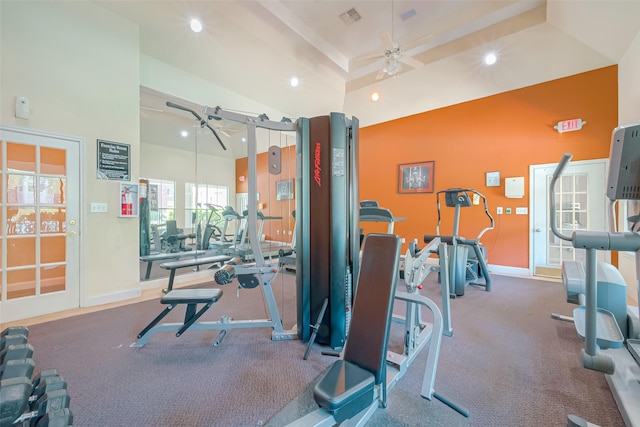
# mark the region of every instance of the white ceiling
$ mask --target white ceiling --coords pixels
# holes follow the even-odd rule
[[[323,115],[335,110],[359,117],[362,125],[367,125],[618,63],[640,30],[640,0],[563,0],[511,1],[453,0],[433,1],[375,0],[167,1],[96,1],[102,6],[139,25],[141,53],[171,65],[292,117]],[[166,145],[185,144],[175,138],[179,128],[192,127],[197,122],[188,112],[166,108],[164,101],[172,100],[202,111],[201,106],[142,88],[141,108],[141,132],[143,140]],[[399,46],[406,47],[404,55],[426,64],[416,69],[403,65],[403,70],[394,76],[377,79],[385,60],[356,60],[362,56],[382,54],[384,50],[380,32],[387,32]],[[244,133],[231,123],[214,122],[229,150],[223,151],[212,137],[212,154],[235,158],[246,154],[235,141]],[[482,54],[490,49],[498,53],[498,63],[490,69],[481,65]],[[354,8],[362,19],[346,25],[339,16]],[[379,90],[386,103],[383,108],[368,101],[372,90]],[[199,17],[205,29],[196,35],[188,27],[189,19]],[[300,86],[294,89],[288,85],[291,75],[299,76]],[[239,100],[237,104],[221,106],[234,110],[246,109]],[[429,96],[414,96],[428,89]],[[413,15],[404,20],[402,14]],[[215,99],[209,105],[218,105]]]

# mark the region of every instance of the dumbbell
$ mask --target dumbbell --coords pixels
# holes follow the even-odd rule
[[[69,409],[70,397],[66,389],[62,389],[56,390],[43,394],[36,402],[31,404],[31,410],[27,411],[29,408],[29,396],[26,397],[27,403],[25,408],[23,401],[25,393],[29,394],[32,388],[31,382],[27,378],[17,379],[8,380],[8,384],[0,388],[0,394],[6,391],[6,396],[0,395],[3,398],[2,403],[2,410],[4,411],[5,400],[7,401],[7,405],[11,404],[14,406],[7,406],[7,416],[5,421],[4,412],[1,412],[0,426],[19,425],[34,425],[45,427],[64,426],[71,425],[69,422],[73,420],[72,415]],[[28,391],[24,389],[28,383]]]
[[[22,344],[26,344],[28,341],[27,335],[21,334],[8,334],[0,337],[0,351],[4,350],[7,346],[11,345]]]
[[[46,415],[55,411],[69,408],[70,400],[70,396],[66,389],[58,389],[45,393],[36,401],[31,406],[33,414],[37,414],[31,418],[36,418],[36,425],[39,425],[42,420]]]
[[[23,414],[29,409],[29,398],[33,389],[30,378],[26,377],[18,377],[0,381],[0,426],[11,425]]]
[[[28,344],[19,344],[9,345],[4,348],[0,353],[0,366],[6,361],[11,360],[32,358],[34,350],[33,345],[26,343]]]
[[[5,336],[8,335],[23,335],[27,337],[28,337],[28,333],[29,331],[27,327],[23,326],[16,326],[12,327],[8,327],[3,330],[0,334],[0,338]]]
[[[37,421],[36,427],[67,427],[73,425],[73,415],[69,409],[70,408],[63,408],[50,411]]]
[[[23,359],[5,360],[4,362],[0,367],[0,380],[6,380],[12,378],[24,377],[31,378],[35,369],[35,364],[32,358],[28,358]]]
[[[54,376],[49,376],[39,381],[38,385],[34,387],[31,395],[29,401],[31,402],[30,407],[31,410],[37,410],[37,402],[41,399],[43,395],[50,394],[55,391],[64,389],[66,391],[67,383],[61,376],[57,375],[52,375]]]

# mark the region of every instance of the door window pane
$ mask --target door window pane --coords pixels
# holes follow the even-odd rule
[[[29,237],[27,238],[11,238],[7,239],[7,267],[17,267],[22,266],[35,265],[36,261],[36,239]]]
[[[9,142],[7,145],[7,170],[14,172],[27,172],[36,173],[36,147],[32,145],[18,144]]]
[[[66,175],[66,150],[42,147],[40,149],[40,174],[62,175]]]
[[[66,261],[66,236],[43,236],[40,241],[40,264],[51,263],[57,263]]]
[[[36,207],[19,207],[7,206],[7,216],[6,235],[31,235],[35,234],[35,229]]]
[[[40,219],[41,223],[40,232],[41,234],[54,233],[66,233],[66,208],[41,208],[40,213]]]
[[[64,192],[66,188],[66,178],[41,176],[39,180],[39,184],[40,204],[62,204],[66,203]]]
[[[7,272],[7,299],[12,299],[36,295],[36,268],[28,268],[30,269],[11,270]]]
[[[12,174],[8,174],[7,187],[7,203],[12,204],[35,204],[35,176],[30,175]]]
[[[66,289],[66,265],[55,265],[53,266],[49,266],[41,267],[40,272],[41,294],[63,291]]]

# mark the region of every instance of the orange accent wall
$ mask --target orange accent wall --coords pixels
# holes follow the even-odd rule
[[[360,128],[359,153],[359,182],[360,200],[373,199],[405,220],[396,224],[395,233],[409,241],[417,238],[422,245],[422,235],[435,233],[437,220],[435,193],[398,194],[398,164],[435,160],[434,191],[455,187],[473,188],[485,195],[496,222],[495,229],[484,234],[482,241],[487,248],[489,264],[529,268],[529,215],[515,215],[515,207],[529,207],[529,165],[557,163],[565,152],[573,153],[573,161],[608,157],[611,133],[618,123],[617,70],[616,65],[596,70],[367,127]],[[267,173],[266,152],[258,157],[258,190],[263,198],[271,192],[265,213],[282,211],[283,202],[275,202],[274,178]],[[481,208],[475,207],[461,211],[460,235],[470,238],[474,237],[489,223]],[[525,176],[525,196],[521,199],[509,199],[504,196],[504,177]],[[553,127],[558,121],[579,118],[588,123],[579,131],[559,134]],[[452,231],[453,209],[444,207],[444,200],[441,196],[442,212],[441,233],[448,234]],[[485,187],[485,172],[500,171],[501,187]],[[290,147],[286,157],[288,176],[295,178],[295,147]],[[236,176],[247,176],[247,158],[236,160]],[[366,232],[387,230],[382,224],[363,224]],[[512,215],[495,215],[496,206],[513,209]],[[247,182],[237,181],[236,192],[247,192]],[[271,236],[274,232],[265,225],[265,234]]]
[[[263,231],[267,240],[290,241],[292,237],[289,232],[293,233],[295,222],[290,214],[295,208],[295,200],[277,200],[276,185],[278,181],[290,179],[295,180],[295,146],[282,147],[282,172],[278,175],[268,174],[268,153],[260,153],[257,157],[257,189],[260,196],[258,202],[264,205],[262,212],[265,216],[282,217],[282,220],[272,220],[266,221]],[[248,158],[241,158],[236,160],[236,193],[248,193]],[[244,176],[244,181],[239,180],[239,176]],[[281,237],[284,231],[286,237]]]
[[[557,163],[565,152],[573,153],[573,161],[608,157],[612,130],[617,126],[618,109],[617,86],[617,65],[580,74],[367,127],[360,130],[359,186],[361,199],[377,199],[382,207],[390,208],[395,216],[405,216],[407,221],[396,223],[395,232],[408,241],[418,238],[421,244],[423,234],[436,233],[437,215],[435,194],[397,194],[398,164],[435,160],[434,191],[455,187],[473,188],[485,195],[496,222],[495,229],[484,234],[482,241],[488,249],[488,259],[491,264],[529,268],[529,215],[515,215],[515,207],[529,207],[529,165]],[[461,210],[460,235],[473,239],[489,222],[481,208]],[[525,196],[521,199],[509,199],[504,196],[504,177],[525,176]],[[587,122],[582,130],[560,134],[553,127],[558,121],[579,118]],[[441,233],[451,234],[454,208],[446,208],[441,195],[442,214]],[[485,187],[485,172],[500,171],[501,187]],[[495,215],[496,206],[513,209],[511,215]]]

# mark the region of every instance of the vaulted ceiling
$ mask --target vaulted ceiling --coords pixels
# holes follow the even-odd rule
[[[358,117],[364,126],[618,63],[640,30],[640,1],[612,0],[547,0],[518,1],[446,0],[441,1],[365,0],[171,1],[97,1],[100,5],[139,25],[141,53],[211,82],[291,117],[322,115],[332,111],[341,111]],[[193,125],[192,116],[162,106],[173,94],[160,94],[142,89],[141,133],[156,132],[155,141],[170,131],[166,127]],[[230,124],[217,123],[217,128],[229,142],[241,133]],[[189,30],[189,20],[197,17],[205,27],[201,33]],[[483,64],[483,55],[493,51],[498,57],[496,64],[490,67]],[[242,151],[218,151],[212,153],[232,158],[243,155]],[[242,110],[246,108],[239,99],[224,108]],[[389,65],[402,67],[393,76],[383,72]],[[369,98],[372,91],[379,91],[382,100],[374,104]],[[295,88],[290,87],[290,78],[295,75],[301,83]],[[387,62],[395,47],[398,61]],[[208,105],[218,105],[213,98]]]

